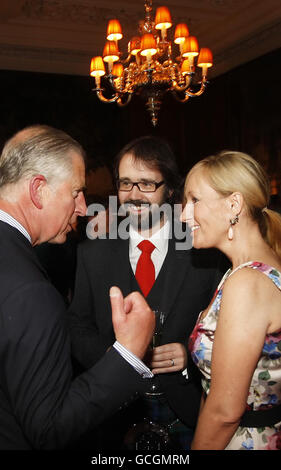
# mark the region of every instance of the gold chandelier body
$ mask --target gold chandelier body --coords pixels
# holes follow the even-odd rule
[[[90,73],[95,79],[96,86],[94,90],[101,101],[108,103],[116,102],[120,106],[124,106],[129,103],[133,94],[139,94],[146,99],[146,105],[150,113],[152,124],[156,126],[162,98],[167,91],[171,91],[179,101],[185,102],[191,97],[200,96],[205,90],[207,83],[207,71],[213,64],[212,54],[209,48],[201,48],[200,53],[196,37],[190,35],[186,24],[182,23],[176,26],[174,34],[174,43],[178,46],[177,57],[173,59],[173,53],[172,42],[167,39],[167,31],[172,25],[171,15],[167,7],[157,7],[155,20],[152,20],[152,1],[145,1],[145,20],[139,23],[139,29],[141,36],[137,36],[131,39],[128,45],[128,57],[124,60],[120,59],[121,54],[118,48],[118,42],[123,36],[119,21],[114,19],[109,21],[107,29],[107,41],[104,48],[103,57],[93,57],[91,61]],[[104,96],[104,90],[101,86],[101,78],[104,74],[107,79],[113,95],[108,98]],[[197,56],[197,66],[202,68],[202,79],[195,83],[195,69],[194,60]],[[106,75],[105,63],[107,63],[108,72]]]

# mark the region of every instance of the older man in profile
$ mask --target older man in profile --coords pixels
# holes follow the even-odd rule
[[[106,353],[96,365],[72,381],[69,339],[64,322],[65,316],[64,302],[50,282],[38,261],[32,247],[46,241],[63,243],[78,215],[85,215],[86,208],[83,192],[85,180],[84,152],[80,145],[64,132],[45,126],[32,126],[21,131],[11,138],[4,147],[0,160],[0,355],[1,362],[0,383],[0,449],[46,449],[61,448],[91,429],[97,426],[135,393],[145,387],[145,378],[153,375],[141,360],[149,344],[154,326],[154,316],[139,293],[132,293],[124,299],[118,287],[112,287],[110,293],[116,341],[110,351]]]

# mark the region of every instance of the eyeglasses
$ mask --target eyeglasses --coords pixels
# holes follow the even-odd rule
[[[125,180],[117,180],[117,186],[118,190],[128,192],[130,192],[133,188],[136,185],[140,192],[148,193],[152,193],[156,191],[158,188],[164,184],[164,181],[159,182],[147,181],[133,182]]]

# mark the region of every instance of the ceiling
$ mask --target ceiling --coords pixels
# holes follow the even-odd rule
[[[92,56],[101,54],[104,46],[107,23],[110,18],[119,18],[125,39],[120,41],[120,49],[126,52],[126,40],[138,33],[138,21],[144,19],[144,0],[1,0],[0,9],[0,69],[58,73],[78,75],[87,75],[89,71],[89,64]],[[277,48],[281,48],[281,0],[165,0],[162,4],[162,0],[153,2],[153,8],[164,4],[169,7],[174,24],[181,22],[187,23],[191,34],[197,36],[200,46],[212,48],[214,56],[214,66],[210,75],[214,77]]]

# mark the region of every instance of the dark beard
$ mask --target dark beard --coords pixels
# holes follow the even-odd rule
[[[160,206],[153,204],[146,202],[148,201],[136,200],[128,200],[123,205],[123,207],[127,208],[127,206],[133,205],[137,207],[143,206],[148,208],[149,212],[146,214],[134,214],[128,209],[126,209],[130,222],[133,228],[138,231],[145,231],[151,229],[156,225],[159,224],[159,230],[160,228],[160,223],[163,219],[164,215],[163,211],[156,210],[165,202],[163,200]]]

